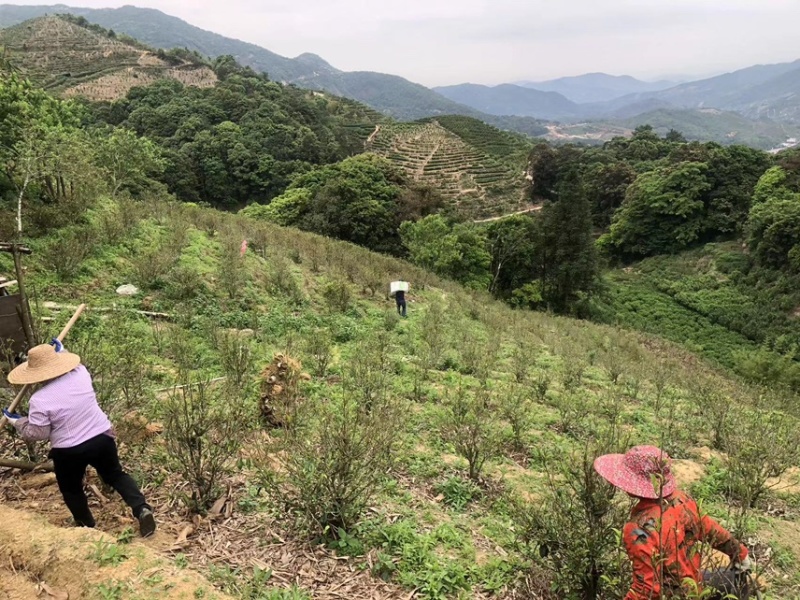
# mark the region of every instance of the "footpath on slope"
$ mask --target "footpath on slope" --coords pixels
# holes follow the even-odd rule
[[[36,587],[43,582],[55,591],[69,591],[71,600],[102,598],[98,587],[120,585],[117,600],[142,600],[156,597],[177,600],[196,598],[229,600],[192,568],[204,573],[211,566],[240,572],[245,578],[257,568],[271,572],[267,587],[289,589],[297,585],[316,600],[410,600],[419,596],[413,591],[373,576],[364,563],[372,565],[377,559],[375,550],[361,559],[347,559],[295,536],[283,519],[257,511],[247,512],[238,509],[238,500],[247,496],[251,486],[245,473],[231,478],[228,489],[204,518],[188,515],[179,499],[184,486],[178,479],[170,478],[156,486],[143,488],[146,496],[155,507],[158,529],[153,537],[143,540],[136,535],[130,544],[119,543],[116,537],[137,527],[126,506],[115,492],[107,490],[91,468],[86,479],[89,502],[99,526],[94,530],[74,528],[52,474],[8,472],[0,476],[0,600],[55,599]],[[95,557],[114,557],[115,546],[129,557],[117,566],[99,564]],[[190,568],[177,568],[178,555]]]
[[[542,205],[532,207],[528,208],[508,214],[472,221],[476,224],[494,222],[498,221],[515,216],[541,211],[543,207]]]
[[[230,597],[216,590],[201,576],[192,570],[180,568],[161,557],[143,542],[121,545],[111,536],[101,531],[83,528],[54,526],[38,515],[0,505],[0,598],[19,600],[107,597],[122,598],[164,598],[174,600],[201,598],[226,600]]]

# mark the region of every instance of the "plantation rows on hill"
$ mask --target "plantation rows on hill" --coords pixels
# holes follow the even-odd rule
[[[416,180],[437,189],[463,214],[475,218],[491,217],[520,210],[525,207],[524,184],[525,155],[522,144],[514,138],[506,137],[498,130],[474,120],[457,118],[421,123],[384,125],[368,144],[367,148],[388,158]]]
[[[33,20],[0,31],[0,46],[5,47],[12,64],[42,87],[70,96],[80,96],[95,100],[114,100],[125,96],[131,88],[150,84],[162,78],[176,79],[187,85],[209,87],[215,84],[216,76],[208,66],[179,60],[171,63],[145,48],[111,37],[105,32],[93,30],[62,17],[52,16]]]

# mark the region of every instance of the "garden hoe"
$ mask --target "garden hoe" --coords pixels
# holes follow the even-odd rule
[[[77,309],[69,321],[60,333],[56,339],[61,343],[87,306],[82,303]],[[18,405],[32,387],[29,385],[24,385],[7,409],[10,412],[14,412]],[[6,466],[22,468],[29,468],[28,463],[19,462],[18,464],[11,464],[18,461],[6,461]],[[0,427],[4,426],[7,420],[4,414],[0,419]]]

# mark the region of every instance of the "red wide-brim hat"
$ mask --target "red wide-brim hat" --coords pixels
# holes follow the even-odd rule
[[[656,499],[671,496],[676,489],[676,483],[670,467],[671,460],[667,453],[653,446],[636,446],[624,454],[611,454],[598,457],[594,463],[594,467],[598,474],[616,487],[636,497],[650,499]]]

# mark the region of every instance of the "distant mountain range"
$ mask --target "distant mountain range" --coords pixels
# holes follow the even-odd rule
[[[438,93],[451,100],[493,115],[517,115],[552,120],[559,120],[572,117],[580,117],[581,107],[559,93],[537,90],[510,84],[506,84],[493,87],[475,84],[463,84],[459,85],[433,88]]]
[[[580,104],[606,102],[632,94],[651,92],[663,90],[676,86],[678,82],[670,81],[647,82],[628,76],[614,76],[603,73],[591,73],[578,76],[566,77],[540,82],[532,82],[528,81],[514,82],[518,86],[548,92],[557,92],[572,102]]]
[[[596,73],[541,82],[521,82],[493,87],[469,84],[430,89],[397,76],[372,72],[343,72],[315,54],[303,54],[295,58],[284,57],[256,45],[229,38],[204,30],[157,10],[127,6],[116,9],[93,9],[69,7],[65,5],[35,6],[0,5],[0,28],[12,26],[32,18],[48,14],[72,13],[120,34],[127,34],[155,48],[187,48],[212,58],[222,55],[232,55],[242,64],[269,75],[270,79],[306,88],[322,90],[362,102],[385,114],[401,120],[409,120],[453,114],[474,117],[501,128],[537,135],[547,133],[542,120],[557,121],[567,124],[584,122],[618,124],[622,121],[631,122],[644,115],[667,115],[676,128],[695,128],[705,109],[717,109],[760,121],[754,130],[781,130],[764,126],[764,118],[787,124],[800,124],[800,62],[752,67],[721,76],[675,85],[668,81],[649,83],[630,77]],[[738,120],[716,116],[714,130],[721,123],[739,123],[739,129],[723,133],[723,139],[736,140],[743,124]]]
[[[715,109],[734,112],[750,119],[770,119],[777,122],[800,123],[800,60],[790,63],[756,66],[703,80],[680,84],[662,89],[646,91],[648,87],[659,87],[668,83],[662,82],[652,84],[625,77],[620,78],[599,74],[556,80],[542,84],[483,86],[468,84],[434,89],[448,98],[491,114],[513,114],[564,121],[595,119],[622,119],[631,118],[660,109],[679,110]],[[576,102],[576,97],[591,98],[615,96],[604,101]],[[568,91],[569,87],[571,98],[555,90]],[[636,89],[640,91],[623,94],[624,89]],[[619,84],[613,90],[610,83]]]
[[[256,45],[229,38],[204,30],[158,10],[126,6],[116,9],[95,9],[72,7],[64,5],[21,6],[0,4],[0,28],[12,26],[36,17],[67,13],[82,17],[105,28],[131,36],[155,48],[187,48],[213,58],[223,55],[233,55],[240,64],[268,74],[271,79],[311,89],[319,89],[360,101],[392,117],[409,120],[447,114],[460,114],[479,118],[484,117],[476,109],[455,103],[425,87],[397,76],[367,72],[344,72],[337,69],[315,54],[303,54],[295,58],[286,58]]]

